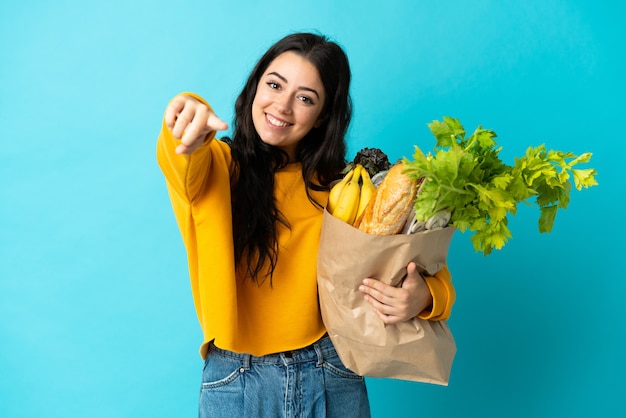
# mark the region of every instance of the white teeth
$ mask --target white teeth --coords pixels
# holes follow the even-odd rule
[[[267,120],[273,125],[279,127],[285,127],[289,125],[289,123],[280,121],[272,116],[268,114],[266,114]]]

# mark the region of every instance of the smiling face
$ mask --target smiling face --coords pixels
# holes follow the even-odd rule
[[[288,153],[290,160],[294,161],[297,144],[311,129],[322,123],[321,114],[325,101],[326,93],[316,68],[305,58],[293,52],[287,51],[276,57],[270,64],[260,79],[252,106],[252,117],[255,129],[263,142],[281,148]]]

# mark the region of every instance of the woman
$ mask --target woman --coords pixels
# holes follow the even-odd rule
[[[265,416],[366,417],[370,415],[364,379],[343,366],[326,334],[320,315],[316,283],[316,265],[323,211],[331,184],[345,166],[345,135],[351,118],[350,69],[346,55],[338,45],[316,34],[298,33],[282,38],[265,53],[252,71],[236,103],[232,142],[215,139],[215,131],[227,129],[227,124],[218,118],[204,99],[188,92],[177,96],[168,104],[157,146],[157,158],[164,173],[177,221],[186,247],[195,307],[205,337],[199,352],[205,361],[199,411],[200,417],[261,417]],[[375,280],[365,280],[360,289],[386,324],[406,320],[416,316],[435,320],[448,318],[454,297],[447,268],[433,277],[421,277],[411,262],[402,288],[389,287]]]

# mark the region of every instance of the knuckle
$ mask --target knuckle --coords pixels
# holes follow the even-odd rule
[[[187,127],[190,123],[192,119],[191,118],[188,114],[184,113],[179,114],[176,121],[177,125],[178,125],[182,127]]]
[[[411,293],[406,289],[400,289],[398,293],[397,294],[397,299],[403,303],[409,301],[411,298]]]

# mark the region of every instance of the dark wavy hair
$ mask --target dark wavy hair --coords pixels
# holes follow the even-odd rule
[[[290,162],[286,151],[264,143],[255,130],[252,118],[252,106],[260,79],[272,61],[281,54],[288,51],[296,53],[310,61],[317,69],[326,93],[326,99],[321,112],[324,119],[321,125],[311,130],[297,145],[296,158],[302,165],[302,172],[309,199],[315,206],[322,206],[311,197],[310,190],[328,190],[330,184],[340,173],[345,166],[346,145],[345,137],[352,115],[352,106],[349,90],[351,74],[347,57],[341,47],[324,36],[310,33],[296,33],[287,36],[277,42],[263,55],[254,68],[236,102],[231,145],[235,176],[232,187],[232,203],[234,250],[238,269],[246,269],[246,275],[259,285],[269,277],[270,283],[278,259],[277,222],[289,227],[288,222],[276,207],[273,194],[274,186],[274,174]],[[265,266],[269,266],[269,272],[262,274]]]

